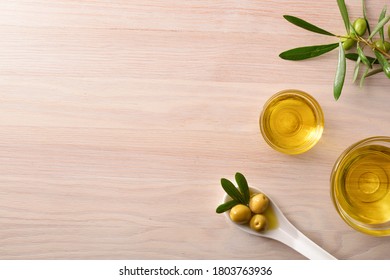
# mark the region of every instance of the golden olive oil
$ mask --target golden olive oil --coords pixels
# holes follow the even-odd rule
[[[373,144],[359,146],[346,153],[335,169],[332,180],[332,195],[337,208],[342,217],[353,227],[367,233],[377,235],[386,235],[390,233],[390,195],[389,191],[390,175],[390,148],[382,145]]]
[[[266,103],[260,119],[260,123],[261,131],[265,139],[270,146],[279,151],[289,154],[298,154],[307,151],[315,145],[321,137],[324,125],[322,110],[317,102],[309,95],[303,92],[292,90],[288,90],[277,94]]]
[[[263,214],[267,219],[268,222],[267,229],[268,230],[276,229],[278,226],[278,221],[272,205],[271,202],[270,204],[264,212]]]

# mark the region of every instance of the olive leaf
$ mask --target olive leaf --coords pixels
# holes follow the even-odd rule
[[[288,15],[284,15],[283,17],[288,21],[293,24],[304,29],[317,33],[330,36],[335,36],[335,35],[329,32],[310,23],[306,21],[301,19],[294,16]]]
[[[369,69],[371,69],[367,66],[366,65],[366,69],[364,73],[361,78],[359,85],[361,87],[363,87],[365,79],[366,78],[368,73],[369,73]]]
[[[376,50],[374,51],[377,58],[382,67],[384,72],[389,79],[390,79],[390,64],[388,60],[378,51]]]
[[[226,202],[220,205],[216,208],[216,213],[220,213],[218,214],[225,212],[229,210],[236,205],[240,203],[239,202],[235,200],[231,200],[231,201]]]
[[[365,0],[362,0],[363,14],[363,16],[367,24],[367,29],[369,36],[371,32],[370,27],[369,20],[368,22],[366,7]]]
[[[221,180],[221,184],[226,193],[234,200],[235,200],[240,203],[245,204],[245,202],[243,196],[239,191],[234,185],[232,182],[227,179],[223,178]]]
[[[350,33],[349,34],[356,38],[357,34],[356,30],[355,29],[351,23],[349,23],[350,28],[349,26]]]
[[[390,16],[386,16],[381,20],[380,20],[368,38],[368,40],[371,40],[375,34],[379,32],[382,28],[383,30],[383,26],[390,20]]]
[[[378,21],[379,22],[385,18],[387,9],[387,6],[385,6],[382,10],[380,15]],[[384,31],[383,25],[379,30],[380,37],[383,43],[384,40],[385,42]]]
[[[359,45],[357,45],[357,48],[358,54],[361,60],[364,64],[370,68],[372,68],[372,65],[368,59]],[[368,74],[368,71],[367,72]]]
[[[383,72],[383,68],[379,68],[375,69],[369,72],[366,76],[366,78],[373,75]]]
[[[344,83],[346,71],[346,61],[344,49],[342,45],[342,42],[339,42],[339,51],[338,62],[334,83],[334,91],[333,89],[335,99],[338,100],[341,94]]]
[[[337,3],[342,17],[344,22],[347,33],[348,35],[350,32],[350,24],[348,12],[346,5],[344,0],[337,0]]]
[[[359,73],[360,67],[360,63],[361,59],[359,56],[356,61],[356,64],[354,70],[353,79],[352,81],[354,84],[357,79]]]
[[[350,60],[356,61],[360,58],[358,54],[356,53],[347,53],[346,52],[345,57]],[[371,64],[379,64],[379,63],[376,58],[370,57],[371,56],[366,56],[366,57],[370,63]],[[360,60],[359,61],[360,63]]]
[[[249,202],[250,196],[249,187],[246,179],[241,173],[237,172],[235,175],[235,178],[240,191],[244,199],[244,204],[248,204]]]
[[[311,58],[316,57],[331,51],[339,46],[338,42],[332,44],[322,45],[308,46],[291,49],[286,51],[279,54],[279,57],[286,60],[302,60]]]

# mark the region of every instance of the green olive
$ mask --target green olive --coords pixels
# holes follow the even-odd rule
[[[232,221],[241,224],[248,223],[251,218],[252,215],[251,211],[248,206],[242,204],[238,204],[231,208],[231,209],[229,214]]]
[[[250,210],[254,213],[257,214],[263,213],[265,211],[269,204],[269,200],[267,196],[262,193],[258,193],[250,198],[249,205]]]
[[[376,40],[374,43],[375,47],[383,51],[387,51],[386,48],[385,42],[384,42],[381,40]]]
[[[363,18],[359,18],[355,20],[353,24],[353,27],[357,34],[357,35],[362,36],[366,32],[367,28],[367,23],[365,19]]]
[[[388,27],[388,36],[390,40],[390,24]]]
[[[352,46],[356,43],[354,42],[356,41],[351,38],[347,38],[349,39],[345,39],[342,44],[344,49],[344,50],[348,50],[352,48]]]
[[[384,45],[385,51],[388,52],[390,51],[390,42],[386,41],[385,40]]]
[[[376,40],[378,41],[374,41],[374,43],[375,47],[379,49],[384,50],[384,45],[382,41],[380,40]]]
[[[268,224],[267,218],[264,215],[260,214],[255,214],[251,219],[249,224],[251,229],[258,231],[262,231],[266,229]]]

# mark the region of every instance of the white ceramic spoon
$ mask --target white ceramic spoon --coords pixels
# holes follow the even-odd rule
[[[309,259],[324,260],[336,260],[336,258],[331,255],[323,249],[308,238],[289,222],[282,212],[272,200],[268,197],[270,201],[270,207],[272,207],[274,212],[277,219],[277,224],[276,228],[266,230],[262,232],[258,232],[250,228],[249,225],[241,225],[234,222],[230,220],[229,214],[229,210],[224,213],[228,221],[240,229],[250,234],[277,240],[281,242],[294,249]],[[231,198],[226,194],[224,198],[224,202],[231,200]],[[262,191],[251,188],[252,193],[258,193]]]

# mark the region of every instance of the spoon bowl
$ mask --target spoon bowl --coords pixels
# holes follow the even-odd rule
[[[294,249],[309,259],[326,260],[335,260],[336,258],[331,255],[312,241],[291,224],[278,207],[268,195],[269,201],[269,207],[271,207],[276,219],[275,225],[263,231],[259,232],[252,229],[248,225],[238,224],[232,221],[229,216],[229,210],[224,213],[226,218],[230,223],[249,234],[272,239],[279,241]],[[252,188],[250,188],[251,193],[264,193],[262,191]],[[232,199],[226,194],[225,194],[223,203]]]

